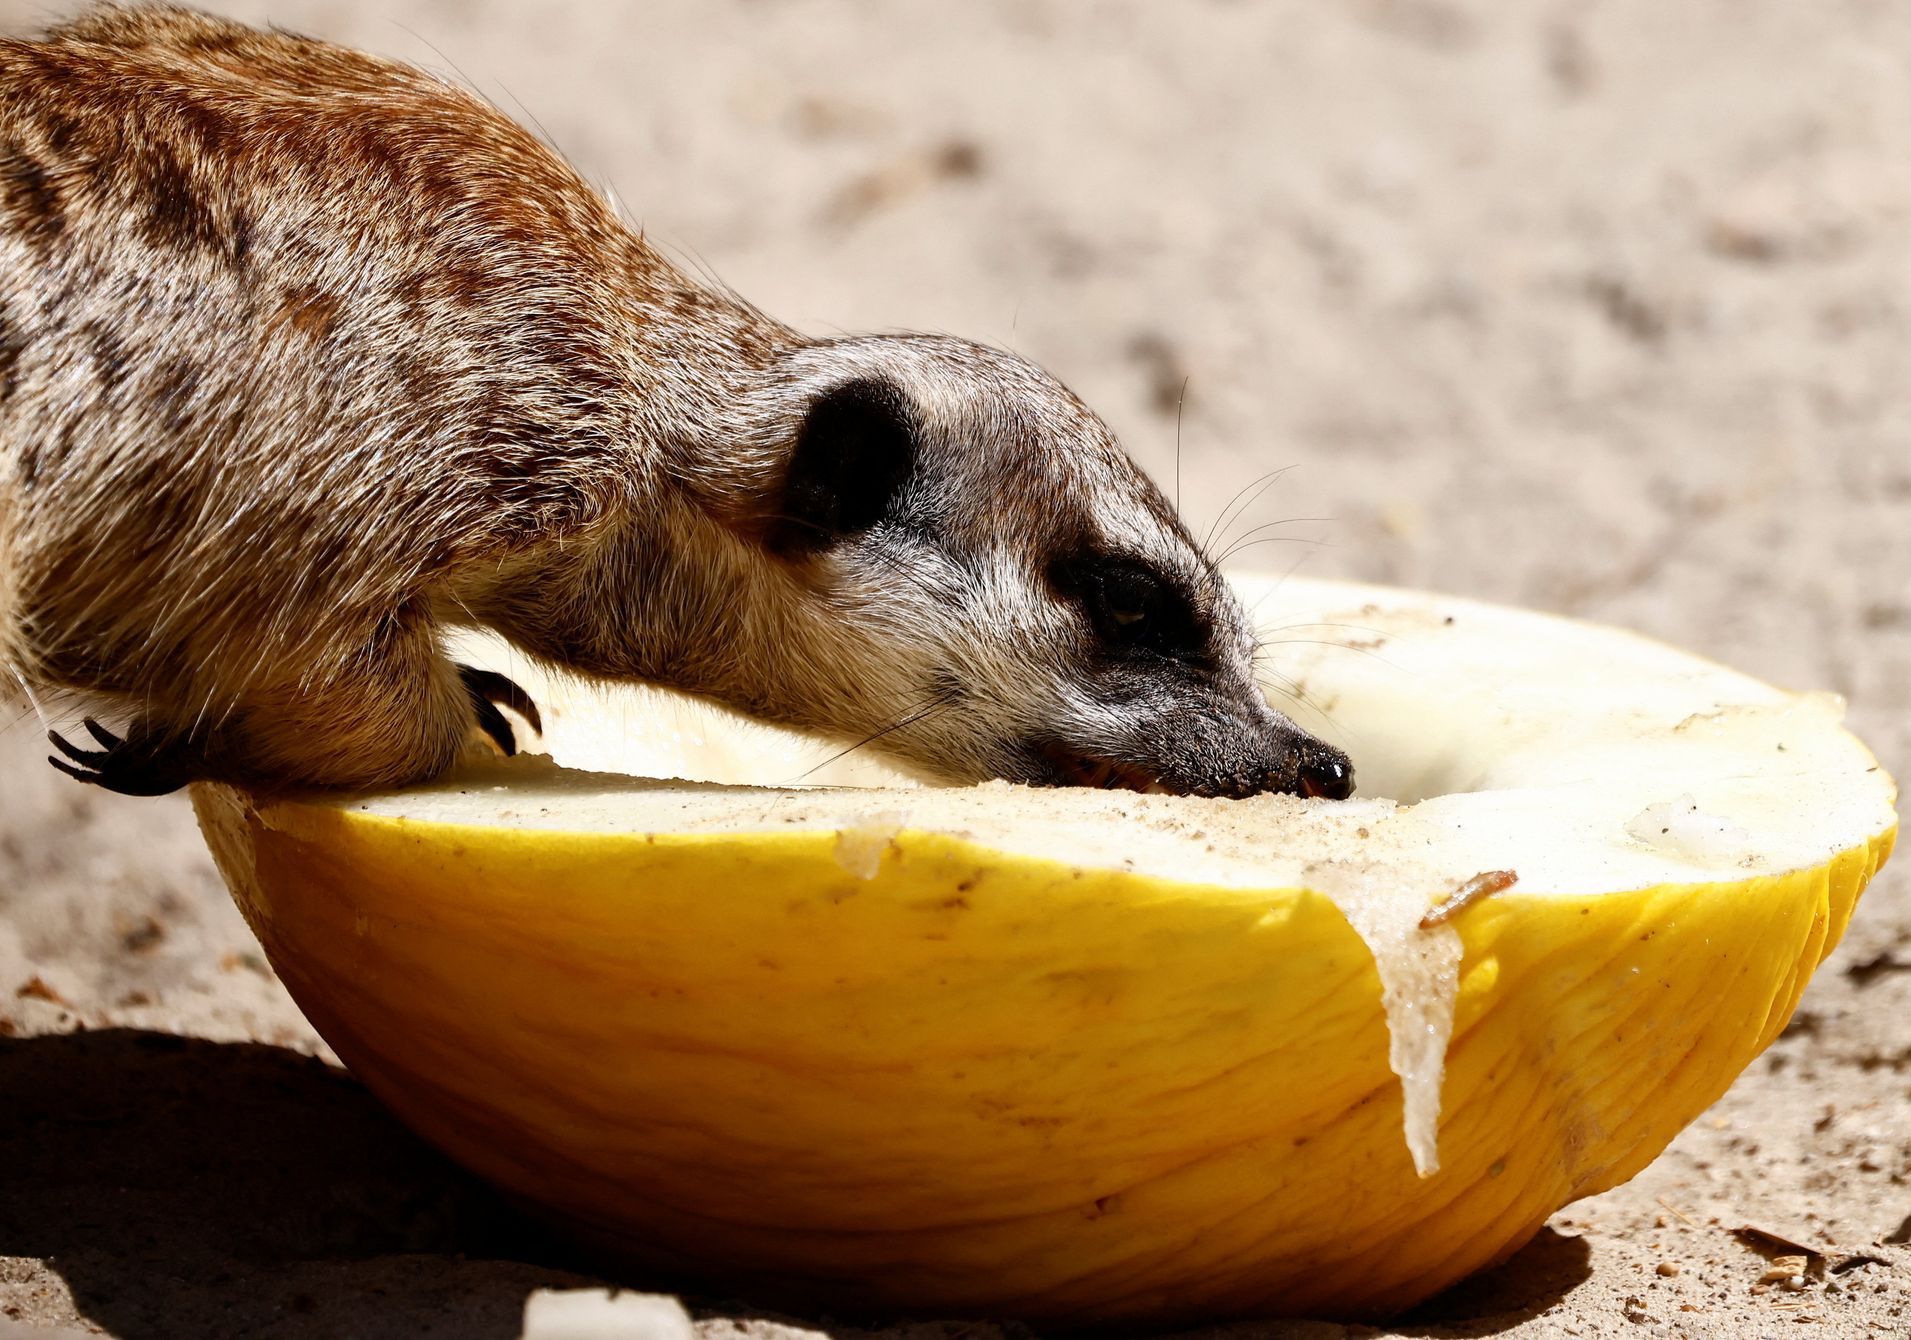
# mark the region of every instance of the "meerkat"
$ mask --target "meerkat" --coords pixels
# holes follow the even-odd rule
[[[442,774],[480,726],[509,753],[516,740],[501,705],[536,725],[536,707],[505,678],[453,664],[441,640],[449,625],[488,626],[533,657],[588,677],[665,685],[714,698],[764,720],[873,746],[931,779],[1117,786],[1210,796],[1351,794],[1349,760],[1272,709],[1256,681],[1251,621],[1166,501],[1077,397],[1021,357],[950,337],[914,335],[811,339],[675,269],[549,148],[490,106],[429,73],[316,40],[251,28],[174,6],[99,8],[37,40],[0,41],[0,667],[24,692],[71,695],[129,721],[120,733],[88,720],[92,748],[52,736],[70,775],[124,793],[157,794],[203,778],[264,787],[392,788]]]

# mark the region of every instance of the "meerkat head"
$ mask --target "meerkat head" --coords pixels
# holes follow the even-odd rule
[[[797,694],[817,706],[806,724],[869,737],[871,746],[944,780],[1096,785],[1209,796],[1241,796],[1270,791],[1345,797],[1353,791],[1349,760],[1271,708],[1255,676],[1256,639],[1247,614],[1150,480],[1124,454],[1105,425],[1060,384],[1023,358],[942,336],[863,337],[806,346],[789,355],[763,442],[775,437],[760,535],[781,581],[798,589],[790,626]]]

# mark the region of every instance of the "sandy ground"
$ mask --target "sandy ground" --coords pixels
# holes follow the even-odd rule
[[[1013,344],[1075,385],[1161,479],[1175,478],[1178,398],[1182,502],[1199,529],[1264,470],[1295,465],[1250,519],[1328,518],[1275,528],[1258,555],[1272,566],[1438,587],[1627,624],[1790,685],[1848,694],[1853,725],[1900,777],[1911,760],[1911,114],[1911,9],[1870,0],[1616,0],[1512,6],[1454,0],[1144,4],[543,3],[265,0],[216,6],[447,68],[530,114],[660,242],[807,328],[927,328]],[[340,1072],[272,977],[218,883],[181,801],[123,802],[55,776],[28,721],[0,736],[0,1317],[115,1336],[513,1336],[529,1290],[587,1282],[481,1188],[415,1143]],[[1784,1037],[1644,1175],[1566,1210],[1519,1256],[1387,1331],[1309,1323],[1239,1327],[1233,1337],[1740,1335],[1911,1333],[1911,878],[1895,868],[1878,881]],[[771,1320],[743,1301],[690,1298],[703,1335],[866,1334],[817,1317]],[[1746,1223],[1777,1231],[1825,1254],[1803,1292],[1755,1288],[1768,1261],[1731,1232]],[[1023,1335],[1016,1326],[926,1324],[880,1332],[888,1338]],[[27,28],[50,10],[4,1],[0,24]]]

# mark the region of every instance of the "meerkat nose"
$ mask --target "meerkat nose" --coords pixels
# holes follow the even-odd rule
[[[1303,796],[1342,800],[1350,798],[1354,792],[1354,770],[1345,755],[1324,745],[1303,749],[1298,770],[1298,789]]]

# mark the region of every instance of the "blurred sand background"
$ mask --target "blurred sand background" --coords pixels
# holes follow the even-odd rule
[[[1252,554],[1274,568],[1424,585],[1629,625],[1790,686],[1848,694],[1853,725],[1900,777],[1911,758],[1911,8],[1869,0],[1615,0],[1506,6],[1473,0],[1234,3],[977,3],[238,0],[210,6],[458,72],[509,110],[523,109],[659,243],[805,329],[939,329],[1015,346],[1082,392],[1164,484],[1179,485],[1197,534],[1257,475],[1293,465],[1249,520],[1304,519]],[[71,784],[45,767],[35,722],[0,732],[0,1319],[121,1336],[513,1336],[529,1290],[582,1282],[485,1193],[415,1144],[338,1071],[263,964],[204,855],[183,800],[125,801]],[[1390,1331],[1312,1323],[1238,1328],[1238,1337],[1682,1335],[1907,1335],[1911,1324],[1911,871],[1882,876],[1785,1037],[1634,1184],[1564,1210],[1526,1252]],[[1730,1232],[1749,1222],[1822,1250],[1827,1270],[1800,1293],[1754,1289],[1768,1262]],[[747,1302],[691,1298],[704,1335],[864,1334],[819,1317],[767,1319]],[[928,1324],[882,1333],[926,1337],[1026,1335],[1015,1326]],[[71,8],[0,0],[0,27],[19,32]]]

